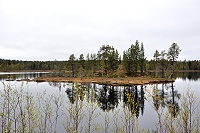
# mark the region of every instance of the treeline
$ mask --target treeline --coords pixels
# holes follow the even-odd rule
[[[108,45],[102,45],[96,53],[89,53],[86,55],[81,54],[77,57],[73,54],[71,54],[68,60],[64,61],[28,61],[12,60],[0,59],[0,71],[9,71],[32,70],[54,70],[62,72],[64,76],[81,77],[92,76],[110,76],[114,77],[118,76],[136,76],[145,75],[152,71],[157,72],[163,72],[162,77],[165,77],[167,71],[165,70],[170,70],[169,74],[175,70],[200,70],[200,60],[189,61],[183,60],[185,61],[178,61],[178,57],[181,51],[177,43],[173,43],[169,48],[167,52],[164,50],[160,52],[156,50],[153,56],[155,58],[151,60],[147,60],[145,54],[145,49],[143,44],[136,40],[135,44],[132,44],[128,49],[124,51],[122,57],[119,53],[117,49],[112,46]]]
[[[13,71],[30,70],[58,70],[65,69],[66,67],[66,61],[28,61],[14,60],[4,59],[0,59],[0,71]]]
[[[189,61],[185,60],[183,61],[176,61],[174,65],[176,71],[177,70],[200,70],[200,60],[193,60]],[[156,65],[157,61],[153,60],[149,60],[151,61],[147,61],[148,70],[153,70],[153,72],[156,68]],[[168,67],[169,69],[171,65],[170,61],[166,60],[164,61],[165,67],[164,67],[167,71]],[[161,66],[160,67],[159,71],[160,69],[161,71]],[[160,63],[161,64],[161,60]]]

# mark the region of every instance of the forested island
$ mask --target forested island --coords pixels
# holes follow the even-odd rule
[[[112,46],[108,45],[102,45],[96,53],[89,53],[86,55],[81,54],[77,57],[73,54],[71,54],[68,60],[64,61],[56,61],[58,60],[50,61],[24,61],[18,60],[0,59],[0,71],[36,71],[34,70],[41,71],[52,71],[57,72],[57,76],[62,77],[75,77],[80,78],[87,77],[106,77],[110,78],[123,77],[133,77],[148,76],[150,72],[155,72],[155,77],[159,77],[166,78],[172,77],[174,71],[187,71],[196,70],[196,71],[200,70],[200,64],[199,60],[188,61],[186,60],[182,61],[178,61],[178,58],[181,51],[177,43],[172,43],[168,50],[158,51],[156,49],[152,60],[147,60],[145,54],[145,49],[143,44],[136,40],[135,44],[133,44],[126,50],[124,50],[123,55],[120,55],[117,49]],[[156,74],[160,72],[162,74]]]

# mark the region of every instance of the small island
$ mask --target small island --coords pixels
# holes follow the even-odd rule
[[[178,70],[187,70],[188,68],[182,63],[186,63],[177,61],[179,55],[181,51],[177,43],[172,43],[167,52],[164,50],[160,52],[157,49],[153,55],[154,59],[149,61],[145,56],[145,52],[143,43],[139,43],[137,39],[135,43],[130,46],[127,50],[124,50],[123,55],[120,55],[117,49],[112,46],[108,45],[103,45],[99,48],[98,52],[93,54],[89,53],[85,56],[81,53],[78,59],[74,54],[70,54],[68,61],[39,61],[35,62],[21,61],[7,61],[11,64],[9,69],[8,65],[2,68],[7,68],[6,70],[10,71],[18,69],[21,71],[25,71],[29,70],[34,71],[46,71],[52,74],[42,77],[40,75],[33,79],[20,79],[17,81],[24,81],[33,82],[31,81],[40,82],[59,82],[88,83],[92,83],[112,85],[118,86],[127,85],[139,85],[161,83],[165,83],[174,82],[174,72]],[[13,81],[12,77],[7,81]]]
[[[149,64],[145,57],[144,46],[142,42],[141,45],[137,39],[134,45],[133,43],[131,47],[124,51],[122,61],[117,49],[112,46],[107,45],[103,45],[96,54],[88,54],[85,60],[83,54],[79,55],[81,56],[77,60],[73,53],[69,58],[68,62],[68,75],[66,75],[66,71],[60,72],[60,76],[50,77],[40,77],[33,79],[33,81],[40,82],[65,82],[92,83],[112,85],[118,85],[116,86],[127,85],[141,85],[154,83],[163,83],[174,82],[173,76],[174,70],[174,64],[180,52],[179,46],[175,43],[172,44],[167,53],[166,54],[163,50],[160,54],[156,49],[154,56],[154,62],[156,75],[154,77],[150,76],[147,76],[147,70],[148,72],[147,64]],[[158,69],[158,66],[161,67],[161,78],[159,78],[157,73]],[[168,63],[170,69],[167,76],[166,71],[164,71]],[[166,57],[170,60],[167,63],[165,57]],[[168,76],[170,78],[164,78]]]
[[[58,77],[39,77],[32,80],[28,80],[30,81],[41,82],[60,82],[77,83],[90,83],[103,84],[117,86],[121,86],[130,85],[128,86],[135,85],[139,85],[152,84],[163,83],[167,83],[174,82],[174,80],[172,79],[159,78],[143,77],[135,77],[117,78],[99,78],[101,77],[93,78],[76,78]]]

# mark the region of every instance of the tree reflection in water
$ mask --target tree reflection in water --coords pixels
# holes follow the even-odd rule
[[[56,87],[60,88],[59,89],[60,92],[62,87],[61,85],[61,82],[48,82],[50,86]],[[64,88],[64,85],[63,86]]]
[[[153,101],[155,110],[159,110],[160,106],[164,108],[166,105],[166,101],[165,101],[167,96],[165,95],[167,95],[164,90],[164,84],[162,84],[162,89],[160,89],[158,88],[158,84],[156,84],[153,89],[152,94]]]
[[[154,107],[154,109],[158,111],[160,107],[163,108],[167,107],[168,109],[168,110],[174,118],[178,115],[179,111],[179,106],[178,102],[181,96],[181,94],[176,90],[175,89],[173,83],[170,84],[172,85],[166,84],[162,84],[162,89],[159,89],[157,83],[156,86],[155,84],[152,92],[152,96]],[[169,90],[170,88],[170,92],[164,92],[168,90]]]
[[[124,93],[124,97],[123,101],[124,103],[124,107],[127,106],[132,113],[136,114],[137,119],[139,117],[140,109],[141,111],[141,115],[143,115],[144,109],[144,93],[145,95],[144,90],[142,85],[139,93],[138,88],[138,86],[127,86],[126,88],[125,86]]]
[[[85,100],[92,103],[96,102],[99,108],[104,111],[109,111],[119,107],[120,101],[122,101],[122,105],[124,108],[126,107],[138,118],[140,114],[143,115],[145,107],[145,88],[148,86],[141,86],[143,85],[135,86],[119,86],[103,85],[93,84],[87,83],[89,84],[75,83],[69,84],[63,83],[63,85],[61,85],[61,83],[55,83],[51,82],[53,83],[49,83],[49,85],[56,87],[60,90],[62,86],[65,88],[66,86],[66,93],[70,102],[71,102],[73,105],[76,100],[81,100],[81,101]],[[175,88],[174,84],[173,83],[169,84],[162,84],[160,89],[157,84],[155,84],[152,91],[152,95],[153,105],[155,110],[159,110],[159,108],[163,108],[167,107],[169,111],[173,117],[176,117],[179,111],[179,106],[178,102],[181,96]]]
[[[84,100],[85,94],[85,90],[82,84],[74,83],[73,83],[71,87],[67,87],[66,92],[68,96],[69,100],[73,105],[75,101],[80,101],[78,100],[83,101]]]
[[[170,87],[171,89],[171,91],[169,95],[168,94],[167,105],[168,109],[171,114],[174,118],[177,117],[177,116],[179,112],[179,107],[180,109],[178,102],[179,98],[180,100],[181,95],[182,94],[178,93],[178,91],[174,89],[174,86],[172,82]]]
[[[118,99],[119,95],[118,97],[118,91],[114,89],[114,86],[103,85],[101,90],[100,91],[99,93],[98,91],[97,97],[97,101],[100,108],[104,111],[107,110],[105,111],[113,110],[113,109],[118,107],[119,100]]]

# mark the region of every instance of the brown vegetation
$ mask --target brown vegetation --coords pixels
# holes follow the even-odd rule
[[[159,78],[145,77],[134,77],[118,78],[76,78],[60,77],[40,77],[32,80],[30,81],[41,82],[70,82],[87,83],[96,83],[100,84],[117,85],[140,85],[156,83],[161,83],[174,82],[174,80],[172,79]]]

